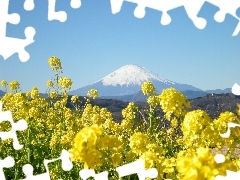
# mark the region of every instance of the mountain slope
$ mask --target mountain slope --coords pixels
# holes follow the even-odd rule
[[[173,87],[180,91],[190,90],[195,91],[201,91],[201,89],[194,87],[190,85],[177,83],[166,79],[159,76],[155,74],[144,68],[137,65],[129,64],[131,65],[126,65],[120,68],[93,84],[69,92],[69,94],[83,96],[87,94],[88,90],[92,89],[93,88],[99,91],[99,97],[104,96],[116,96],[131,95],[136,93],[140,91],[141,89],[141,84],[146,81],[151,81],[154,85],[159,93],[164,89],[171,87]]]
[[[4,91],[0,90],[0,96],[2,96],[6,93]]]

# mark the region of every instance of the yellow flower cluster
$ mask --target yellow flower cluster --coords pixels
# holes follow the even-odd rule
[[[87,94],[88,97],[93,97],[91,98],[96,99],[98,96],[98,91],[94,89],[90,89]]]
[[[177,169],[179,173],[179,179],[182,180],[190,180],[188,179],[195,180],[201,180],[205,179],[214,180],[217,175],[226,175],[227,164],[217,164],[212,153],[211,152],[208,148],[198,147],[195,154],[194,152],[189,156],[179,156],[177,159]]]
[[[224,112],[220,114],[219,118],[217,118],[214,122],[214,124],[217,128],[218,126],[218,131],[221,133],[225,133],[227,129],[227,127],[229,122],[233,122],[237,123],[237,117],[234,113],[230,112]]]
[[[157,95],[156,90],[152,83],[148,81],[142,84],[142,91],[147,97],[148,106],[142,110],[134,103],[130,102],[127,107],[122,110],[122,121],[116,122],[113,115],[108,109],[97,106],[90,103],[90,98],[98,98],[98,91],[94,89],[90,90],[84,100],[80,101],[78,96],[72,96],[70,99],[66,90],[70,89],[72,84],[71,79],[59,76],[59,70],[62,69],[60,59],[52,56],[49,60],[49,64],[53,71],[56,79],[47,81],[48,91],[48,98],[42,98],[36,86],[26,93],[16,92],[21,87],[18,82],[14,81],[9,84],[12,93],[5,93],[0,100],[3,104],[3,111],[10,110],[13,115],[14,122],[24,118],[28,123],[28,129],[18,133],[18,138],[21,144],[24,144],[24,148],[19,151],[15,151],[12,146],[12,140],[1,141],[0,146],[0,153],[1,159],[11,155],[16,162],[13,168],[7,168],[4,173],[11,179],[23,179],[22,168],[24,164],[31,163],[35,168],[37,174],[45,173],[45,169],[42,163],[44,159],[53,159],[59,156],[62,149],[66,149],[73,154],[72,159],[74,166],[73,170],[67,172],[63,172],[59,161],[49,165],[51,178],[54,179],[79,179],[79,171],[84,168],[93,168],[98,173],[105,171],[109,171],[109,179],[119,179],[118,175],[115,170],[119,166],[141,159],[145,161],[145,168],[156,168],[158,172],[157,180],[166,179],[179,180],[190,179],[213,179],[217,174],[226,174],[226,169],[235,171],[240,170],[240,161],[238,157],[232,156],[238,144],[240,144],[239,138],[240,132],[240,128],[231,128],[231,137],[224,139],[218,134],[225,133],[229,122],[239,123],[238,117],[233,113],[228,111],[221,113],[219,117],[213,120],[208,115],[205,111],[201,110],[188,111],[190,104],[182,93],[173,88],[164,89],[161,94]],[[225,145],[228,146],[225,163],[216,164],[211,148],[220,148]],[[0,126],[1,131],[9,131],[11,127],[10,123],[4,121]],[[136,174],[128,177],[124,177],[121,179],[138,179]],[[4,79],[0,84],[7,89],[8,83]],[[71,109],[67,107],[67,102],[72,103],[75,108]]]
[[[78,96],[75,95],[71,97],[71,101],[72,103],[76,103],[79,99]]]
[[[166,115],[166,119],[170,120],[172,115],[173,115],[176,117],[184,116],[186,113],[186,108],[190,108],[191,107],[189,102],[186,100],[186,96],[184,95],[180,92],[173,88],[169,88],[164,90],[163,91],[159,96],[160,102],[160,104],[162,109]]]
[[[7,81],[6,80],[2,80],[1,82],[1,86],[5,87],[6,85],[7,87]]]
[[[150,95],[156,93],[156,90],[154,86],[150,81],[147,81],[143,83],[141,87],[141,89],[144,95]]]
[[[10,90],[16,90],[20,88],[20,85],[18,81],[15,80],[13,81],[9,84],[10,88]],[[4,81],[3,84],[6,84]]]
[[[147,134],[143,134],[139,132],[135,133],[130,137],[130,143],[129,145],[132,150],[132,152],[133,152],[138,155],[142,154],[143,152],[147,150],[147,144],[149,144],[148,138]]]
[[[182,125],[182,131],[184,136],[184,140],[190,144],[190,142],[194,144],[196,141],[199,142],[198,140],[203,136],[204,130],[210,123],[210,119],[208,115],[204,111],[200,110],[196,110],[189,112],[185,115]]]
[[[147,102],[150,106],[155,107],[158,105],[159,105],[159,97],[157,96],[150,96],[147,98]]]
[[[59,70],[62,69],[61,63],[60,59],[54,56],[53,56],[51,57],[50,57],[48,61],[49,65],[54,72],[54,70],[57,71]]]
[[[57,93],[54,91],[53,91],[49,93],[49,97],[53,99],[54,98],[56,97]]]
[[[76,136],[74,140],[74,145],[72,149],[70,151],[73,155],[72,157],[73,161],[77,161],[84,162],[84,168],[90,168],[97,169],[97,167],[102,165],[101,160],[101,153],[98,149],[97,151],[97,142],[100,137],[102,134],[102,128],[96,125],[91,125],[93,126],[83,128]]]
[[[32,89],[31,94],[31,98],[34,99],[38,97],[39,97],[39,92],[37,87],[35,85]]]
[[[47,84],[48,87],[53,87],[54,84],[53,83],[51,80],[48,80],[46,84]]]
[[[58,79],[58,84],[64,89],[70,90],[72,85],[72,82],[70,78],[64,77],[62,77]]]
[[[136,115],[137,106],[132,102],[131,101],[125,109],[123,109],[122,114],[123,118],[126,119],[132,120],[135,119]]]

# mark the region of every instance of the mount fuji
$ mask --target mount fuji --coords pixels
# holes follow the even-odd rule
[[[185,91],[189,90],[194,91],[202,91],[201,89],[194,87],[190,85],[177,83],[166,79],[159,76],[144,68],[137,65],[131,64],[130,65],[126,65],[120,68],[98,81],[93,84],[74,90],[69,92],[69,94],[74,95],[83,96],[87,95],[88,90],[93,89],[91,88],[98,90],[99,96],[99,97],[108,96],[119,96],[132,95],[139,92],[141,89],[141,84],[146,81],[151,81],[154,85],[158,93],[161,93],[163,89],[170,88],[168,87],[173,87],[177,89],[179,91]]]

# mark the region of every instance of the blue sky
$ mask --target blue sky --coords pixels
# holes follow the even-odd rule
[[[106,1],[82,0],[82,6],[78,9],[72,9],[70,5],[70,1],[57,1],[56,10],[65,10],[68,16],[67,21],[63,23],[58,21],[48,21],[47,16],[48,0],[35,1],[35,7],[33,11],[25,11],[23,7],[24,0],[10,0],[9,13],[18,13],[21,17],[21,22],[17,25],[8,24],[7,29],[7,36],[20,38],[24,38],[24,29],[28,26],[32,26],[36,29],[35,42],[25,48],[30,54],[30,58],[26,63],[21,62],[16,53],[5,61],[0,55],[0,80],[5,79],[9,82],[16,79],[20,82],[22,91],[28,91],[34,86],[38,86],[40,91],[44,93],[47,88],[46,81],[54,77],[48,65],[47,61],[50,56],[54,55],[61,59],[63,67],[63,75],[71,78],[73,82],[72,90],[91,84],[97,81],[117,69],[127,64],[136,64],[144,67],[160,76],[179,83],[190,84],[203,90],[222,89],[231,87],[235,82],[240,84],[240,32],[238,36],[231,36],[238,22],[236,19],[228,15],[223,23],[216,22],[213,18],[214,14],[218,11],[218,7],[205,3],[198,16],[205,18],[208,22],[206,27],[202,30],[196,28],[186,14],[184,8],[180,7],[169,12],[173,22],[166,26],[160,24],[161,13],[147,8],[145,17],[141,19],[137,19],[133,14],[136,5],[124,1],[121,11],[117,14],[111,14],[110,0]]]

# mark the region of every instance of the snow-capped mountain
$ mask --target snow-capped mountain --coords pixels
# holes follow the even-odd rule
[[[137,65],[131,64],[130,65],[126,65],[120,68],[102,79],[99,81],[102,81],[103,85],[107,86],[109,85],[113,86],[120,85],[120,86],[127,85],[125,86],[134,85],[140,85],[144,82],[148,80],[153,80],[160,81],[167,84],[176,84],[155,74],[144,68]]]
[[[118,69],[112,73],[108,75],[91,85],[86,86],[69,92],[69,94],[74,95],[85,96],[89,90],[93,88],[98,90],[100,98],[102,96],[116,96],[131,95],[136,93],[140,91],[141,89],[141,84],[146,81],[148,80],[152,82],[156,88],[159,94],[162,90],[166,88],[173,87],[180,91],[190,90],[197,91],[201,91],[201,89],[194,87],[190,85],[177,83],[166,79],[159,76],[142,67],[138,66],[139,65],[129,64],[131,65],[126,65]]]

